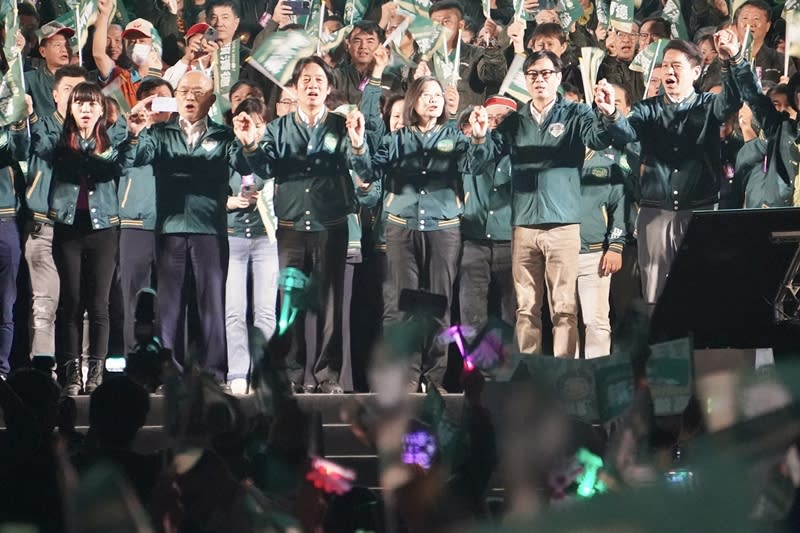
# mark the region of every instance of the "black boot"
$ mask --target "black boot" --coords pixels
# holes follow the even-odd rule
[[[102,383],[104,368],[104,359],[99,359],[89,358],[87,378],[85,389],[85,393],[89,395]]]
[[[81,361],[79,357],[68,361],[62,367],[64,372],[63,383],[63,395],[76,396],[80,394],[83,388],[81,366]]]

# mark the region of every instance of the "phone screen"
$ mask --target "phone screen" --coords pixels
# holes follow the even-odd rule
[[[176,99],[171,97],[155,97],[151,103],[151,110],[154,112],[177,112],[178,108]]]
[[[126,358],[123,356],[107,356],[105,363],[106,370],[111,373],[120,373],[125,371],[126,365]]]
[[[426,431],[414,431],[404,434],[402,460],[405,464],[416,464],[427,470],[431,467],[436,451],[436,439],[432,434]]]
[[[293,14],[298,15],[306,15],[310,13],[310,2],[307,0],[288,0],[285,5],[289,6],[292,10]]]

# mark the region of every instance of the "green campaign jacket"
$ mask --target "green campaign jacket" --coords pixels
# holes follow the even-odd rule
[[[495,161],[499,161],[504,156],[510,156],[512,172],[512,225],[569,224],[579,223],[581,218],[580,176],[584,161],[586,147],[597,150],[602,150],[611,144],[612,138],[633,138],[635,134],[620,113],[611,118],[602,117],[585,104],[570,102],[558,96],[553,107],[540,125],[532,117],[530,105],[523,106],[521,110],[506,117],[492,134],[489,142],[492,146]]]
[[[126,170],[139,165],[152,164],[155,177],[156,215],[156,231],[162,234],[187,233],[196,234],[227,235],[226,203],[229,190],[230,168],[247,174],[251,171],[241,146],[235,139],[232,130],[208,120],[206,131],[191,152],[187,146],[184,135],[176,117],[166,122],[157,124],[142,132],[138,138],[129,138],[120,148],[123,166]]]
[[[625,172],[619,163],[624,154],[612,148],[599,151],[588,150],[581,178],[581,218],[580,223],[581,253],[595,252],[609,250],[621,253],[626,237],[626,224],[624,191],[625,187]]]

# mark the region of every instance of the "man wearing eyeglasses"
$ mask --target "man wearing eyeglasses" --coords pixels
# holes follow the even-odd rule
[[[597,150],[606,148],[614,137],[631,137],[632,132],[614,104],[615,90],[603,80],[595,89],[596,112],[584,104],[570,102],[558,95],[562,63],[552,51],[540,50],[526,58],[523,69],[531,102],[502,122],[487,141],[493,143],[496,162],[504,155],[510,155],[512,170],[512,272],[517,299],[516,336],[520,353],[542,353],[542,334],[541,313],[543,298],[547,292],[553,326],[553,352],[556,356],[575,357],[577,341],[577,310],[575,290],[578,271],[581,209],[580,172],[587,147]],[[521,24],[513,24],[507,29],[517,53],[524,53]]]
[[[240,127],[231,130],[210,120],[207,114],[215,100],[212,80],[198,70],[184,74],[175,92],[178,108],[178,116],[145,130],[153,97],[143,99],[131,111],[128,118],[129,139],[120,148],[125,168],[152,163],[156,185],[157,277],[159,281],[159,312],[163,345],[170,350],[181,360],[183,346],[178,345],[179,331],[183,327],[190,279],[194,279],[196,287],[196,301],[202,330],[191,334],[198,339],[199,351],[205,367],[217,381],[224,382],[227,367],[226,360],[224,293],[228,256],[226,204],[228,193],[228,181],[231,167],[243,175],[252,173],[240,147],[254,147],[264,131],[245,131]]]
[[[624,86],[633,103],[641,100],[644,94],[644,83],[640,73],[630,70],[630,65],[638,50],[639,38],[639,25],[634,22],[629,33],[615,29],[609,31],[615,33],[616,55],[612,57],[611,55],[606,56],[599,67],[597,79],[606,79],[609,83]]]

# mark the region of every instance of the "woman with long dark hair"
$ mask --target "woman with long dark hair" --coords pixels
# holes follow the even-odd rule
[[[405,319],[399,305],[401,290],[424,290],[447,297],[447,305],[439,325],[449,327],[449,310],[461,247],[460,218],[463,206],[459,191],[462,169],[468,167],[470,160],[485,161],[489,154],[482,147],[488,124],[485,109],[477,108],[471,113],[470,121],[473,125],[473,141],[460,132],[455,122],[448,121],[445,111],[445,91],[440,82],[433,77],[420,77],[410,85],[405,98],[403,127],[385,136],[372,160],[377,177],[383,176],[384,199],[383,206],[387,214],[386,240],[387,276],[393,285],[392,302],[387,302],[386,323],[395,323]],[[435,342],[432,336],[427,336],[411,359],[410,391],[414,392],[423,378],[429,385],[441,389],[446,367],[446,347]]]
[[[116,180],[120,174],[116,152],[107,131],[104,118],[107,112],[104,96],[97,84],[83,82],[75,86],[70,96],[61,134],[47,134],[44,130],[34,129],[32,144],[33,150],[40,158],[53,160],[53,178],[49,201],[49,217],[55,221],[53,254],[61,282],[60,306],[57,318],[62,334],[56,351],[63,374],[63,382],[66,394],[75,395],[81,391],[82,379],[80,367],[82,315],[84,302],[89,314],[89,371],[85,391],[90,394],[102,381],[103,367],[108,348],[109,330],[109,293],[116,260],[119,221]]]

